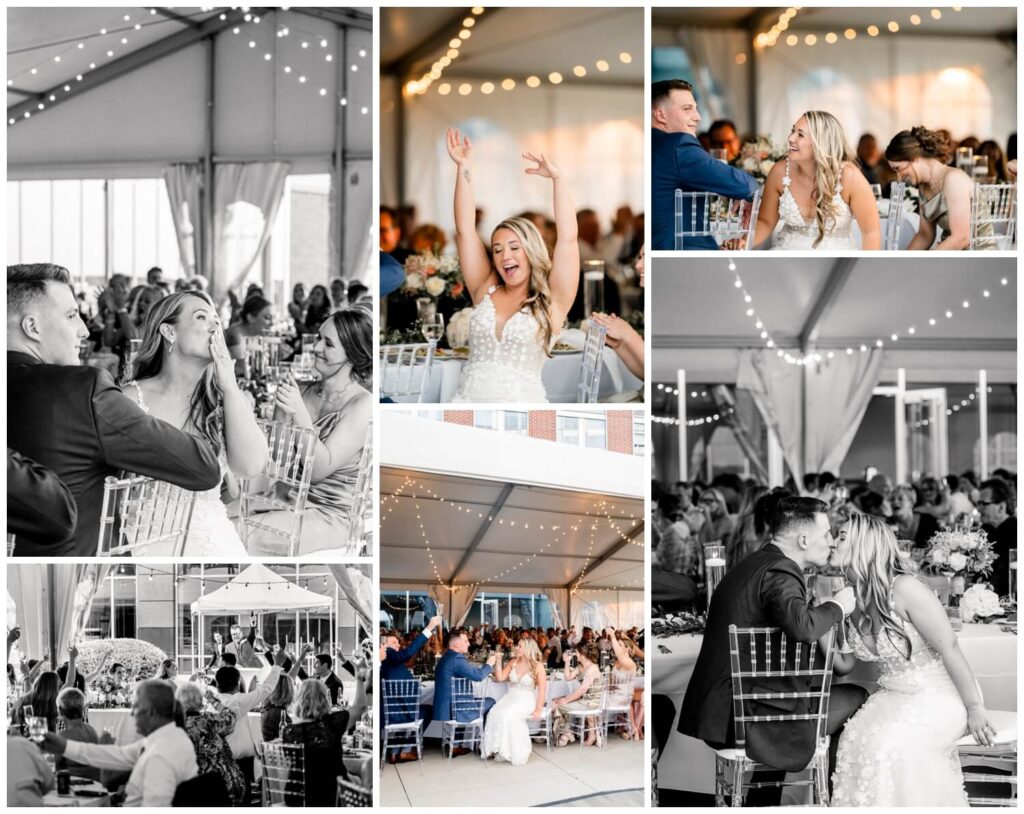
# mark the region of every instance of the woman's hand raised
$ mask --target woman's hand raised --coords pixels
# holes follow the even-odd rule
[[[536,163],[537,167],[529,167],[525,169],[526,174],[536,175],[554,180],[560,177],[561,173],[559,168],[552,162],[545,157],[543,153],[538,156],[532,153],[526,152],[521,155],[528,161]]]
[[[455,164],[461,168],[472,162],[472,156],[473,150],[471,142],[468,136],[463,136],[458,129],[448,128],[446,136],[446,144],[449,155]]]

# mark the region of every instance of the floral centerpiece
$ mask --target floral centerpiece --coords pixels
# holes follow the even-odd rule
[[[998,616],[1004,615],[1004,610],[1001,606],[998,595],[985,584],[976,584],[967,589],[961,599],[960,606],[961,617],[964,622],[970,622],[976,619],[983,620]]]
[[[446,331],[449,347],[453,349],[468,348],[469,342],[470,320],[473,311],[473,307],[467,307],[457,312],[451,317]]]
[[[667,614],[662,618],[656,618],[652,620],[651,629],[652,634],[658,638],[663,638],[688,634],[703,634],[706,626],[706,614],[698,612],[683,611],[673,614]]]
[[[404,269],[406,276],[402,291],[408,295],[416,297],[418,306],[423,298],[432,302],[436,309],[436,301],[446,295],[454,299],[460,297],[465,289],[457,257],[453,255],[440,255],[430,252],[411,255],[405,262]]]
[[[787,148],[775,144],[770,136],[761,135],[744,143],[739,153],[731,164],[736,167],[752,175],[759,183],[763,185],[772,166],[787,155]]]
[[[972,576],[987,576],[991,571],[993,563],[998,556],[992,549],[992,544],[982,529],[965,526],[959,526],[948,530],[936,532],[929,541],[929,547],[923,561],[935,571],[952,578],[951,593],[955,598],[964,594],[968,578]]]

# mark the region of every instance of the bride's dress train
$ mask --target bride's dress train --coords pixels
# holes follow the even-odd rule
[[[856,631],[849,636],[858,660],[877,662],[881,671],[878,689],[846,725],[839,744],[832,806],[919,806],[968,806],[955,743],[966,731],[967,715],[963,703],[937,652],[931,648],[910,621],[903,621],[903,628],[912,643],[912,657],[908,662],[884,634],[877,637],[877,655],[869,650]]]
[[[532,673],[519,677],[514,666],[510,674],[508,691],[493,707],[487,717],[484,734],[484,755],[489,756],[495,755],[499,760],[505,760],[517,766],[526,764],[533,750],[527,720],[535,711],[537,700],[537,691]]]

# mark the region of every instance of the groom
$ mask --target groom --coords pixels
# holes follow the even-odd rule
[[[448,721],[454,719],[452,704],[452,677],[464,677],[476,682],[482,681],[490,675],[496,662],[496,655],[491,655],[484,666],[478,667],[471,665],[466,658],[469,647],[469,638],[466,628],[454,628],[450,633],[448,649],[437,665],[435,671],[435,690],[433,712],[433,721]],[[489,697],[484,700],[484,718],[494,703],[494,699]],[[453,749],[452,754],[456,756],[468,753],[468,749],[459,747]],[[474,716],[459,712],[459,720],[472,721]]]
[[[780,627],[788,639],[813,644],[855,608],[854,592],[849,586],[816,607],[809,606],[803,572],[808,566],[825,566],[834,546],[825,502],[812,498],[788,497],[780,500],[771,519],[771,541],[728,571],[711,599],[704,639],[681,710],[679,732],[702,740],[714,749],[735,747],[735,741],[728,627]],[[782,781],[785,771],[802,771],[814,753],[814,733],[810,724],[749,724],[746,729],[746,754],[751,758],[781,771],[758,773],[757,782]],[[841,728],[866,699],[865,691],[856,685],[832,685],[827,730],[831,736],[829,764],[833,772]],[[747,805],[778,806],[782,788],[752,789],[747,798]],[[791,679],[789,687],[774,681],[769,691],[807,691],[798,679]],[[771,714],[773,710],[757,705],[754,714]],[[775,712],[796,712],[798,699],[788,709]]]
[[[688,82],[676,79],[657,82],[652,85],[651,165],[652,169],[652,245],[654,250],[674,250],[674,213],[676,188],[691,192],[710,192],[736,199],[750,199],[759,187],[753,176],[713,158],[701,145],[697,138],[697,127],[701,120],[691,86]],[[719,246],[712,236],[687,238],[684,248],[688,250],[718,250]],[[684,204],[684,223],[690,218]]]

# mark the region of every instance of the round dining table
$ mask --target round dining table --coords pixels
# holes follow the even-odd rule
[[[667,696],[673,704],[674,716],[668,738],[658,762],[659,788],[709,794],[714,794],[714,751],[701,741],[679,733],[677,729],[683,701],[703,639],[700,633],[653,639],[652,694]],[[957,634],[959,645],[981,688],[987,709],[1017,711],[1017,635],[1002,630],[997,624],[966,624]],[[859,662],[849,675],[836,678],[836,683],[857,683],[872,693],[877,690],[878,668],[871,663]]]

